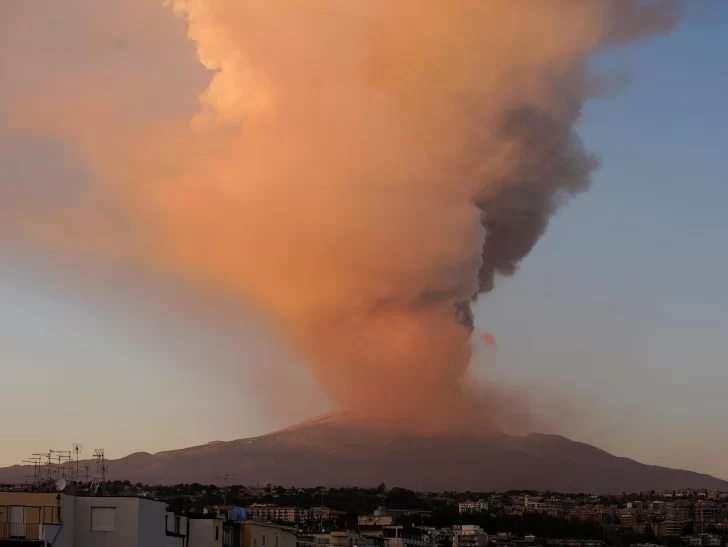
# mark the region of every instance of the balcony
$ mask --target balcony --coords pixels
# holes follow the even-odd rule
[[[39,523],[0,523],[0,540],[40,540],[40,527]]]
[[[29,545],[44,545],[45,525],[60,525],[59,507],[47,506],[11,506],[0,506],[0,546],[11,545],[18,547]]]

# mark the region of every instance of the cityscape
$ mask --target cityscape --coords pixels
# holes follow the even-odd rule
[[[204,547],[276,546],[281,547],[509,547],[540,546],[573,547],[680,547],[725,547],[728,536],[728,493],[712,489],[687,489],[604,495],[529,491],[491,492],[418,492],[382,484],[375,488],[297,488],[265,483],[259,486],[186,484],[155,486],[97,479],[92,482],[62,481],[0,486],[0,545],[17,545],[93,545],[92,536],[82,539],[87,532],[102,532],[109,545]]]
[[[728,547],[728,162],[728,0],[0,0],[0,547]]]

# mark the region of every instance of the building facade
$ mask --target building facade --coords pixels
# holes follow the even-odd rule
[[[0,540],[21,540],[43,542],[58,547],[158,547],[167,545],[166,520],[166,503],[139,497],[87,496],[73,496],[55,492],[39,493],[5,492],[0,494]]]
[[[467,501],[458,503],[459,514],[462,514],[478,512],[484,512],[488,510],[488,503],[482,499],[477,501]]]
[[[488,536],[479,526],[473,525],[464,525],[460,526],[453,526],[453,532],[452,547],[484,547],[488,542]]]

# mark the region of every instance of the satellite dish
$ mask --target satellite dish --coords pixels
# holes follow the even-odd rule
[[[63,491],[66,487],[67,486],[67,482],[65,478],[62,478],[56,482],[56,489],[59,491]]]

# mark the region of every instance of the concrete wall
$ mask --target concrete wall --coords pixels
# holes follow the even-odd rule
[[[189,526],[188,547],[221,547],[223,535],[223,521],[220,519],[198,519],[190,518],[188,521]]]
[[[138,499],[139,504],[138,547],[159,547],[165,545],[166,539],[166,527],[165,523],[166,509],[166,504],[162,502],[146,499]]]
[[[37,538],[44,531],[46,542],[52,542],[52,547],[164,547],[167,542],[165,523],[166,503],[134,497],[77,497],[54,493],[40,493],[0,492],[0,530],[10,518],[10,506],[26,507],[24,514],[29,537]],[[105,532],[92,530],[91,512],[94,507],[115,508],[115,521],[114,530]],[[49,524],[42,532],[39,528],[39,523]]]
[[[127,497],[76,497],[75,527],[76,545],[82,545],[86,547],[138,547],[139,498]],[[116,510],[114,531],[105,532],[92,530],[91,513],[93,507],[112,507]]]
[[[74,524],[75,545],[86,547],[160,547],[166,544],[165,516],[166,505],[162,502],[133,497],[77,497],[76,502]],[[92,530],[91,513],[94,507],[114,508],[116,512],[114,530],[105,532]]]
[[[242,547],[296,547],[296,537],[293,529],[285,527],[248,521],[244,521],[241,526],[241,543]]]
[[[61,502],[61,518],[62,524],[55,536],[53,531],[48,530],[47,542],[52,542],[52,547],[75,547],[75,525],[76,497],[63,495]]]

